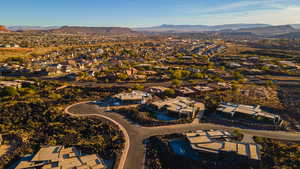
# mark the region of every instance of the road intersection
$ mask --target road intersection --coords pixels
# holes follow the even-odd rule
[[[252,129],[233,127],[221,125],[210,123],[199,123],[197,119],[193,123],[185,124],[171,125],[167,126],[145,127],[139,125],[131,121],[125,117],[119,114],[112,112],[108,112],[96,105],[91,102],[82,102],[69,106],[65,109],[65,113],[74,116],[95,117],[99,117],[110,121],[119,127],[123,133],[126,141],[122,156],[119,162],[118,169],[142,169],[144,165],[144,155],[145,151],[144,140],[152,136],[187,132],[193,130],[224,129],[222,130],[232,131],[237,129],[249,137],[254,136],[258,136],[276,139],[294,141],[300,141],[300,132],[275,131],[263,130]]]

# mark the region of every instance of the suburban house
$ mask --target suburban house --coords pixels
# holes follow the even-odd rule
[[[169,88],[162,86],[154,86],[149,88],[146,90],[150,93],[161,93],[169,89]]]
[[[177,97],[175,98],[170,98],[149,103],[147,106],[148,109],[152,111],[158,111],[170,114],[171,115],[179,117],[186,117],[193,118],[197,116],[200,118],[202,117],[205,109],[205,105],[202,103],[194,101],[189,98],[185,97]]]
[[[47,68],[46,66],[46,70],[48,73],[48,75],[51,75],[49,76],[54,75],[61,73],[62,65],[60,64],[50,64],[50,66],[49,64]]]
[[[277,62],[283,65],[288,68],[296,69],[300,69],[300,66],[295,63],[294,63],[290,61],[279,61]]]
[[[28,160],[21,160],[19,164],[17,165],[16,169],[31,169],[36,168],[47,169],[51,168],[56,169],[84,169],[107,169],[107,167],[99,156],[95,154],[88,155],[84,155],[78,150],[74,147],[69,147],[69,148],[62,146],[51,146],[47,147],[43,147],[34,155],[32,159]]]
[[[127,93],[121,93],[117,94],[112,97],[114,100],[115,98],[117,103],[118,102],[120,104],[142,104],[146,102],[147,100],[151,99],[151,95],[149,93],[141,91],[134,90],[134,91]]]
[[[210,87],[206,86],[196,85],[198,86],[193,86],[193,90],[194,88],[196,91],[203,92],[207,92],[215,90],[214,89]]]
[[[281,119],[279,115],[272,114],[264,111],[261,109],[259,105],[255,106],[245,105],[240,105],[229,103],[221,103],[217,108],[217,112],[221,113],[226,116],[233,117],[248,119],[252,119],[264,121],[269,122],[271,122],[275,124],[279,124],[281,123]]]
[[[22,87],[22,83],[15,81],[0,81],[0,88],[7,87],[21,88]]]
[[[123,73],[127,74],[128,76],[132,76],[136,74],[138,71],[138,70],[134,68],[131,68],[123,70]]]
[[[187,87],[182,87],[176,90],[178,91],[178,92],[183,95],[187,95],[195,93],[195,91]]]
[[[260,155],[259,145],[258,144],[254,144],[239,142],[231,141],[232,135],[229,133],[225,131],[221,130],[198,130],[198,131],[186,133],[185,135],[190,144],[192,149],[199,152],[206,153],[212,153],[216,154],[221,153],[234,153],[239,156],[243,159],[251,160],[256,161],[260,160],[261,156]]]
[[[220,82],[212,82],[214,83],[209,83],[208,86],[215,89],[222,89],[220,90],[232,89],[232,85],[230,83]]]

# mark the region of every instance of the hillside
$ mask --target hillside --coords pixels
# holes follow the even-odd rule
[[[0,24],[0,33],[3,32],[10,32],[5,26],[1,26]]]
[[[128,28],[114,27],[88,27],[70,26],[63,26],[63,27],[56,29],[49,30],[51,31],[49,32],[60,34],[91,34],[108,35],[120,35],[131,34],[135,33],[130,29]]]
[[[300,29],[300,24],[292,24],[291,26],[296,29]]]
[[[284,34],[291,33],[297,31],[292,26],[288,25],[284,25],[280,26],[272,26],[257,28],[241,29],[236,32],[246,32],[255,34],[261,36],[274,36]]]
[[[276,38],[291,39],[300,39],[300,30],[296,31],[298,32],[294,32],[280,35],[273,36],[272,38]]]

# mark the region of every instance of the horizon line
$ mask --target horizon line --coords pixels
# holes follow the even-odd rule
[[[300,23],[281,24],[277,24],[259,23],[227,23],[225,24],[160,24],[148,26],[108,26],[84,25],[48,25],[42,26],[44,25],[7,25],[3,24],[2,26],[9,27],[39,27],[43,28],[48,27],[62,27],[67,26],[72,27],[114,27],[131,28],[142,28],[155,27],[164,25],[175,26],[213,26],[230,25],[246,24],[257,25],[264,25],[277,26],[292,25],[296,25],[300,24]]]

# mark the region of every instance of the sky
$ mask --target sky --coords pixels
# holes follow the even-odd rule
[[[0,2],[0,25],[10,26],[15,25],[40,26],[61,26],[65,25],[80,26],[111,26],[134,27],[143,27],[154,26],[164,24],[170,24],[181,25],[185,24],[196,25],[214,25],[240,23],[262,23],[275,25],[294,24],[300,24],[300,0],[16,0],[10,1]]]

